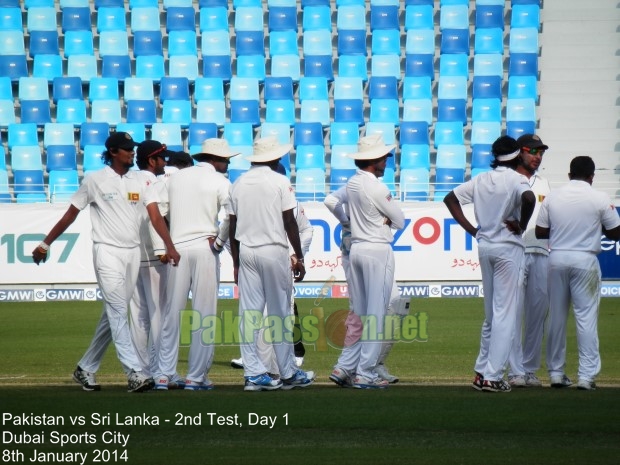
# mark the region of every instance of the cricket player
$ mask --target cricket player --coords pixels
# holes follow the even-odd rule
[[[386,145],[380,134],[360,138],[358,152],[350,155],[359,169],[346,185],[346,192],[351,231],[351,240],[349,273],[347,277],[352,308],[346,322],[345,346],[330,376],[330,380],[341,386],[349,385],[351,378],[353,388],[366,389],[386,388],[389,382],[380,377],[376,370],[381,361],[383,344],[379,337],[384,331],[385,318],[394,286],[394,257],[391,245],[393,238],[392,229],[403,229],[405,221],[403,212],[394,200],[388,188],[378,178],[383,176],[388,158],[396,145]],[[366,338],[362,338],[365,328]]]
[[[523,284],[521,288],[520,301],[517,312],[514,341],[509,358],[508,382],[513,387],[540,387],[542,383],[535,373],[540,368],[544,325],[548,310],[547,276],[548,272],[548,240],[535,238],[535,223],[542,201],[550,191],[549,181],[537,173],[544,154],[550,148],[535,134],[524,134],[516,140],[521,150],[518,156],[519,163],[515,170],[528,178],[530,188],[537,198],[534,212],[523,237],[525,248],[525,255],[523,271]]]
[[[158,360],[158,371],[155,388],[159,390],[167,390],[170,380],[176,373],[178,358],[179,334],[179,320],[181,312],[186,307],[190,289],[192,293],[193,319],[201,324],[208,318],[216,315],[220,273],[219,255],[228,236],[228,216],[218,225],[218,216],[221,209],[229,210],[230,181],[225,177],[231,157],[238,155],[232,152],[225,139],[211,138],[203,142],[200,153],[193,155],[197,165],[179,171],[169,178],[168,187],[170,234],[177,248],[183,250],[184,262],[169,274],[167,291],[168,299],[164,316]],[[214,356],[215,335],[212,327],[200,327],[192,332],[188,361],[188,370],[185,382],[185,390],[210,390],[214,387],[208,376]]]
[[[153,379],[146,375],[131,339],[128,321],[128,306],[135,289],[140,265],[140,228],[143,221],[143,209],[145,204],[152,225],[164,241],[171,263],[176,266],[181,258],[173,244],[164,221],[159,212],[157,205],[158,199],[155,191],[147,187],[139,180],[136,172],[130,169],[134,164],[134,148],[138,145],[127,132],[114,132],[107,138],[102,156],[107,166],[84,178],[78,190],[71,199],[71,204],[63,216],[33,252],[33,260],[37,265],[47,257],[47,252],[52,244],[75,220],[80,211],[90,205],[95,274],[104,300],[104,309],[90,346],[80,361],[72,377],[86,391],[97,391],[101,388],[95,377],[109,343],[114,342],[118,357],[128,378],[128,392],[139,392],[153,388]]]
[[[550,249],[548,286],[550,302],[546,357],[551,386],[560,388],[573,384],[565,374],[566,352],[566,324],[571,301],[576,323],[579,360],[577,389],[592,390],[596,389],[595,379],[601,369],[597,326],[600,300],[601,272],[597,256],[601,250],[601,235],[615,241],[620,240],[620,217],[608,195],[592,188],[595,169],[595,162],[589,156],[577,156],[570,161],[569,183],[550,192],[543,202],[536,224],[535,233],[537,238],[549,240]]]
[[[521,272],[524,258],[524,247],[521,235],[525,230],[532,215],[536,200],[526,177],[516,172],[520,147],[512,137],[502,136],[491,145],[494,158],[491,171],[480,174],[449,192],[443,200],[453,217],[468,233],[477,239],[484,294],[485,319],[482,327],[480,349],[475,365],[476,374],[472,387],[478,390],[490,392],[509,392],[512,386],[503,379],[504,368],[507,363],[514,335],[517,310],[522,276]],[[474,203],[474,211],[479,227],[475,227],[465,216],[461,206]]]
[[[279,144],[275,137],[267,137],[255,141],[252,156],[248,157],[252,164],[251,168],[236,180],[231,189],[230,240],[235,279],[239,287],[239,303],[241,352],[244,365],[245,384],[244,391],[256,391],[307,387],[314,382],[314,372],[305,372],[296,366],[293,348],[293,318],[290,314],[290,304],[293,285],[290,278],[292,269],[296,282],[304,279],[305,271],[298,227],[293,212],[297,202],[289,178],[275,172],[279,160],[291,150],[291,144]],[[276,380],[270,377],[257,352],[257,339],[262,323],[262,316],[266,305],[269,319],[280,325],[280,329],[274,328],[274,347],[280,379]],[[289,242],[295,252],[293,256],[289,256]]]

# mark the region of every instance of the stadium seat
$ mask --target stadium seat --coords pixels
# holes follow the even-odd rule
[[[48,123],[44,125],[43,134],[43,146],[46,148],[51,145],[73,145],[75,142],[74,128],[72,124],[66,123]]]
[[[194,4],[192,0],[163,0],[163,6],[164,10],[169,10],[170,8],[179,7],[190,7]]]
[[[491,145],[501,134],[501,121],[473,121],[471,127],[471,145]]]
[[[97,58],[93,55],[88,54],[86,55],[72,55],[67,58],[67,76],[77,76],[84,82],[88,82],[92,79],[98,76],[97,65]],[[37,57],[35,57],[35,65],[36,63]]]
[[[158,83],[165,74],[164,58],[163,55],[143,55],[141,56],[136,56],[135,61],[135,66],[136,70],[135,77],[149,78]]]
[[[414,99],[432,99],[433,95],[432,96],[431,78],[427,76],[406,76],[403,78],[402,91],[402,96],[403,100]]]
[[[28,77],[23,77],[18,80],[18,97],[20,101],[29,100],[49,100],[49,89],[47,80],[42,78]]]
[[[8,127],[16,122],[15,113],[15,108],[13,100],[4,99],[0,99],[0,128],[4,128]]]
[[[186,30],[195,31],[196,26],[195,15],[195,11],[190,2],[190,6],[172,6],[166,9],[166,32],[175,31],[181,31]]]
[[[477,98],[472,100],[472,122],[501,122],[501,100],[494,98]]]
[[[83,161],[83,170],[85,175],[92,171],[100,169],[106,166],[101,157],[102,153],[106,150],[104,145],[86,145],[83,150],[82,163]]]
[[[42,154],[39,144],[35,145],[23,145],[15,146],[10,150],[11,167],[14,172],[20,170],[43,170],[42,158]]]
[[[100,57],[104,57],[112,55],[129,55],[129,41],[127,33],[125,30],[120,31],[116,30],[112,31],[102,31],[99,35],[99,45],[98,49]]]
[[[16,146],[33,146],[38,145],[38,140],[37,125],[33,123],[15,123],[8,125],[7,138],[9,151]]]
[[[386,54],[376,54],[371,56],[371,75],[376,76],[389,76],[394,77],[399,80],[401,79],[400,57],[398,55]]]
[[[59,39],[57,31],[32,31],[30,34],[30,38],[28,50],[31,57],[35,57],[38,55],[59,55]]]
[[[301,76],[301,61],[299,55],[278,55],[271,57],[271,76],[278,77],[291,77],[294,82],[298,82]]]
[[[61,10],[61,28],[64,34],[68,31],[91,31],[91,16],[89,7],[67,7],[62,9]]]
[[[494,159],[494,157],[491,151],[491,145],[485,144],[478,144],[472,146],[471,163],[471,169],[489,168]]]
[[[198,52],[196,38],[196,32],[193,30],[173,30],[168,33],[168,49],[169,57],[178,56],[186,56],[188,55],[197,56]]]
[[[0,5],[0,30],[8,30],[23,31],[23,25],[21,9],[17,6],[8,6]]]
[[[320,168],[303,168],[301,169],[296,169],[295,194],[296,198],[300,201],[323,201],[325,198],[325,170]]]
[[[510,24],[511,28],[534,28],[538,29],[540,26],[540,6],[537,4],[513,4],[511,10],[511,17]]]
[[[245,55],[237,56],[236,65],[236,77],[252,78],[256,78],[262,83],[266,76],[266,61],[263,55],[258,54],[256,55]]]
[[[538,83],[536,76],[509,76],[508,81],[508,93],[507,95],[508,99],[532,99],[537,102],[539,98],[537,89]]]
[[[396,144],[396,129],[397,125],[393,123],[389,122],[381,122],[369,121],[365,127],[365,135],[367,136],[375,134],[382,134],[385,144]],[[395,158],[393,157],[388,160],[388,166],[393,166],[394,164]]]
[[[121,103],[118,99],[114,100],[103,100],[95,100],[91,102],[91,115],[90,120],[93,122],[105,122],[111,125],[117,125],[122,122],[121,113]]]
[[[538,53],[524,53],[510,52],[508,76],[538,76]]]
[[[210,31],[224,30],[228,31],[229,26],[228,19],[228,11],[227,6],[215,6],[211,7],[201,7],[199,11],[199,28],[201,32]]]
[[[506,106],[506,121],[537,121],[536,112],[536,107],[535,100],[526,98],[520,99],[516,99],[508,98]]]
[[[116,125],[116,132],[126,132],[130,134],[134,141],[140,143],[146,140],[146,125],[143,123],[135,123],[121,122]]]
[[[126,107],[126,121],[129,123],[142,123],[149,126],[157,122],[156,107],[156,102],[153,100],[132,100],[127,102]]]
[[[178,55],[169,57],[169,70],[168,75],[172,77],[186,77],[190,82],[194,82],[199,76],[199,70],[198,57],[195,55]]]
[[[190,148],[190,153],[196,153],[195,151],[191,151],[191,147],[199,147],[206,139],[210,138],[217,137],[218,133],[218,126],[214,123],[193,122],[189,125],[188,132],[188,144]]]
[[[330,146],[339,145],[350,145],[357,146],[360,136],[359,128],[357,124],[351,123],[333,122],[330,127]]]
[[[504,16],[504,5],[502,1],[502,4],[490,5],[476,4],[475,19],[476,34],[478,28],[500,28],[503,30],[505,25]],[[514,7],[512,10],[514,15]]]
[[[122,80],[132,76],[131,67],[131,61],[129,55],[108,55],[102,57],[101,76],[104,77],[113,77]]]
[[[355,30],[339,30],[337,36],[337,51],[338,55],[367,55],[366,36],[366,31],[357,29]]]
[[[203,77],[219,78],[229,82],[232,76],[232,68],[230,55],[223,56],[221,55],[215,56],[203,55]]]
[[[465,54],[441,54],[439,61],[439,74],[440,78],[450,76],[456,76],[465,77],[467,81],[469,79],[468,60],[468,56]]]
[[[260,133],[261,137],[276,137],[279,143],[283,144],[287,144],[291,143],[291,129],[288,123],[278,123],[262,122],[260,129]]]
[[[79,188],[79,178],[77,169],[71,170],[55,171],[50,171],[49,176],[49,181],[48,186],[51,203],[68,203],[71,197]]]
[[[52,83],[52,98],[54,103],[56,103],[62,99],[83,99],[82,80],[78,77],[56,77]]]
[[[296,170],[303,169],[319,168],[324,171],[325,169],[325,147],[322,145],[298,145],[296,149],[295,164]]]
[[[419,167],[421,168],[409,168],[401,169],[400,178],[401,200],[404,201],[427,201],[430,193],[430,174],[428,169]]]
[[[349,155],[358,151],[357,145],[332,145],[331,149],[330,166],[332,171],[336,169],[353,170],[353,172],[356,168],[354,161]]]
[[[298,28],[297,21],[297,8],[295,3],[290,6],[270,6],[268,10],[268,31],[279,31],[294,30],[296,33]]]
[[[448,29],[469,29],[469,4],[459,4],[457,5],[442,5],[440,9],[440,16],[439,27],[442,32]]]
[[[32,77],[39,77],[44,78],[49,82],[53,81],[54,78],[59,77],[63,75],[63,65],[61,56],[57,54],[38,54],[34,56],[33,65]],[[94,73],[91,70],[91,75]]]
[[[339,56],[338,61],[338,77],[348,77],[359,78],[366,82],[368,79],[368,68],[366,55],[352,55],[344,54]]]
[[[130,28],[133,33],[140,31],[160,31],[160,18],[159,9],[156,5],[155,7],[138,7],[130,8]]]
[[[538,27],[525,27],[523,28],[511,28],[509,36],[509,53],[529,53],[538,54],[539,50],[538,35]]]
[[[52,5],[50,6],[34,6],[27,8],[27,28],[29,32],[36,31],[56,31],[58,23],[56,16],[56,8]]]
[[[159,99],[161,103],[165,102],[167,100],[190,100],[190,93],[189,89],[190,85],[189,80],[185,77],[174,77],[166,76],[161,79],[159,87]],[[125,86],[127,86],[126,82]]]
[[[465,172],[465,168],[441,168],[437,167],[435,174],[435,188],[434,201],[442,201],[447,193],[464,182]]]
[[[151,138],[167,145],[172,151],[179,151],[183,150],[183,146],[181,125],[176,123],[154,123],[151,128]]]
[[[413,5],[415,4],[406,5],[405,10],[405,15],[404,28],[405,32],[410,30],[429,29],[434,29],[434,18],[433,5],[432,2],[430,4],[422,5]]]
[[[75,145],[51,145],[46,148],[46,170],[48,173],[54,170],[77,170],[77,154]]]
[[[399,5],[371,5],[370,8],[370,28],[371,32],[381,29],[393,29],[400,30],[399,17]]]
[[[161,122],[164,123],[178,123],[183,129],[187,128],[192,121],[192,105],[190,100],[168,100],[163,103],[162,107]]]
[[[320,123],[312,122],[297,122],[294,127],[294,147],[296,148],[300,145],[324,145],[323,127]]]
[[[276,31],[272,31],[269,35],[269,52],[271,57],[282,55],[294,55],[299,56],[299,53],[297,43],[297,30],[278,30]]]
[[[484,99],[493,98],[501,100],[502,98],[502,78],[499,76],[478,76],[474,75],[472,86],[472,95],[473,101],[480,98]]]
[[[236,32],[243,31],[263,31],[264,26],[262,6],[241,6],[235,9],[234,22],[234,28]]]
[[[337,30],[346,30],[361,29],[365,30],[366,26],[366,18],[365,5],[361,4],[362,5],[343,5],[336,8],[336,26]]]
[[[23,100],[21,103],[21,108],[20,115],[22,123],[34,123],[41,126],[47,123],[51,122],[51,116],[49,100]]]
[[[402,107],[403,105],[403,115],[402,117],[403,121],[412,121],[425,122],[430,125],[433,121],[433,103],[432,99],[425,98],[423,99],[409,99],[403,100]]]
[[[437,95],[438,99],[459,99],[466,100],[468,96],[467,91],[467,78],[464,76],[440,76],[438,86],[438,93]]]
[[[152,80],[145,78],[139,78],[131,77],[124,80],[124,99],[125,103],[134,100],[154,100],[154,89]]]
[[[264,99],[266,110],[265,121],[277,123],[287,123],[292,127],[295,122],[295,104],[293,92],[293,80],[289,77],[266,77],[264,87]]]
[[[506,121],[506,134],[516,139],[518,139],[521,135],[526,134],[534,134],[536,131],[536,121]]]
[[[264,34],[262,30],[260,31],[238,31],[236,34],[236,47],[237,57],[245,55],[255,56],[258,55],[265,56]]]
[[[400,145],[429,144],[429,127],[427,123],[423,122],[407,122],[403,121],[400,127],[400,137],[399,141]]]
[[[332,59],[331,55],[304,55],[304,75],[310,77],[324,77],[330,81],[334,81],[334,76],[332,64]]]
[[[357,172],[355,168],[350,169],[342,168],[337,168],[331,167],[330,171],[330,175],[329,179],[331,190],[334,191],[346,184],[351,177]]]
[[[503,30],[500,28],[477,28],[475,32],[474,43],[474,54],[491,54],[495,53],[499,54],[503,54],[504,50],[503,35]]]
[[[400,159],[400,166],[401,172],[405,169],[423,168],[430,171],[430,146],[427,142],[426,144],[405,144],[400,146],[400,150],[401,154]]]
[[[459,122],[438,122],[435,124],[434,141],[434,145],[436,149],[440,145],[464,145],[464,140],[463,125]]]
[[[302,29],[304,32],[312,30],[327,30],[331,32],[332,25],[331,20],[331,11],[328,2],[327,5],[311,5],[307,6],[302,9]]]
[[[444,99],[437,99],[437,121],[460,121],[464,126],[467,122],[467,114],[466,107],[468,102],[464,99]]]
[[[196,78],[194,89],[194,97],[196,105],[196,121],[206,123],[214,123],[218,126],[222,127],[226,120],[226,110],[223,86],[223,80],[218,78],[203,78]]]
[[[466,149],[464,145],[458,144],[459,145],[442,144],[437,148],[436,161],[436,169],[444,168],[466,169]]]
[[[497,54],[474,54],[474,76],[497,76],[501,78],[503,77],[503,55]]]
[[[189,87],[190,85],[189,80],[185,77],[172,77],[168,76],[162,78],[160,84],[159,100],[162,107],[162,123],[180,123],[182,128],[188,127],[192,120],[192,110]]]
[[[226,139],[230,146],[239,147],[239,146],[252,147],[254,136],[253,132],[254,132],[252,125],[249,123],[240,123],[228,122],[224,125],[223,134],[224,139]]]
[[[433,29],[411,29],[406,32],[405,54],[421,55],[433,55],[435,52],[435,34]]]
[[[310,30],[303,33],[302,45],[304,56],[329,56],[331,62],[332,46],[331,31],[322,29],[318,30]]]
[[[102,7],[120,7],[120,8],[124,7],[125,1],[123,0],[94,0],[94,6],[95,10],[98,10]]]
[[[16,200],[20,203],[20,197],[22,197],[25,202],[46,202],[47,198],[45,192],[45,188],[43,172],[40,168],[35,170],[13,170],[14,180],[14,192],[16,195]]]
[[[81,125],[79,134],[80,134],[79,146],[82,150],[86,145],[104,145],[105,142],[110,132],[110,127],[108,123],[104,122],[87,122]]]
[[[127,26],[124,7],[114,6],[102,6],[97,9],[97,29],[98,33],[105,31],[126,31],[126,26]]]
[[[90,102],[98,100],[115,100],[119,101],[120,97],[119,90],[119,81],[115,78],[110,78],[98,77],[93,79],[92,79],[89,85],[88,98]]]
[[[469,39],[469,28],[464,29],[445,29],[441,32],[440,53],[443,54],[464,54],[468,55],[470,50]]]

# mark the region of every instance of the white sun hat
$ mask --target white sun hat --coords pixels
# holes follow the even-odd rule
[[[280,144],[275,136],[270,136],[256,140],[253,147],[253,155],[247,157],[245,158],[251,162],[269,162],[281,158],[285,155],[290,152],[293,147],[292,144]]]
[[[349,154],[348,156],[356,160],[372,160],[380,158],[386,155],[391,157],[392,155],[391,151],[397,146],[393,145],[385,145],[382,134],[375,134],[367,136],[360,139],[358,145],[358,152]]]
[[[232,152],[227,141],[225,139],[215,138],[209,138],[204,141],[201,145],[201,152],[191,156],[196,160],[201,159],[209,155],[224,158],[230,158],[240,154],[238,153]]]

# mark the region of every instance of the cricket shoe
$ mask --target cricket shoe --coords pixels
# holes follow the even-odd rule
[[[594,381],[591,381],[583,379],[579,379],[578,383],[577,384],[577,389],[582,390],[596,390],[596,385]]]
[[[525,375],[517,375],[513,376],[509,376],[508,381],[511,387],[527,387],[527,380]]]
[[[478,391],[482,391],[483,384],[484,382],[484,378],[482,374],[478,372],[475,372],[475,377],[472,383],[472,387]]]
[[[342,387],[352,387],[352,375],[345,369],[340,368],[336,367],[332,372],[329,377],[329,379],[338,385]]]
[[[511,388],[510,384],[503,379],[498,380],[484,380],[482,386],[482,391],[487,392],[510,392]]]
[[[128,392],[143,392],[152,389],[155,385],[155,381],[151,378],[146,376],[140,372],[132,371],[128,377]]]
[[[380,364],[375,367],[375,371],[379,377],[386,381],[390,384],[394,384],[399,382],[399,378],[389,373],[387,369],[384,364]]]
[[[291,377],[287,379],[283,379],[282,390],[289,390],[295,388],[302,388],[310,386],[314,382],[315,378],[315,374],[313,371],[309,371],[297,370],[295,374]]]
[[[168,386],[167,386],[169,390],[180,389],[184,389],[185,387],[185,381],[180,375],[176,374],[168,380]]]
[[[168,390],[170,382],[168,377],[164,375],[160,376],[155,379],[155,385],[154,389],[157,390]]]
[[[73,373],[73,380],[77,383],[81,384],[83,390],[88,391],[100,391],[101,387],[96,381],[95,374],[81,369],[78,365]]]
[[[563,375],[555,375],[550,377],[550,383],[551,387],[556,388],[562,388],[571,386],[573,383],[565,374]]]
[[[389,386],[389,382],[379,377],[373,378],[375,379],[370,379],[360,375],[357,375],[353,382],[353,387],[359,389],[385,389]]]
[[[526,382],[527,386],[534,387],[541,387],[542,383],[538,377],[533,373],[526,373],[525,378],[526,376]]]
[[[275,380],[266,374],[262,374],[255,376],[245,376],[245,382],[244,391],[264,391],[276,390],[281,388],[283,384],[281,380]]]
[[[213,390],[215,387],[213,383],[209,379],[205,377],[202,382],[194,381],[187,379],[185,381],[184,390],[189,390],[193,391],[202,390]]]
[[[232,359],[230,363],[232,368],[239,369],[243,369],[244,367],[242,358],[237,358],[239,359]]]

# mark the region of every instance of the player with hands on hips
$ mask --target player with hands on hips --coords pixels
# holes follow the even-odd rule
[[[74,372],[73,379],[87,391],[99,391],[100,387],[95,377],[109,343],[114,342],[118,357],[128,378],[128,392],[140,392],[153,387],[153,380],[144,374],[130,335],[128,317],[128,306],[136,285],[140,264],[140,227],[143,220],[144,205],[154,228],[164,241],[166,252],[175,266],[180,262],[180,256],[173,244],[164,220],[159,213],[157,193],[140,182],[135,171],[129,169],[134,165],[134,149],[138,144],[126,132],[114,132],[107,138],[102,158],[107,166],[87,176],[71,199],[71,203],[64,215],[52,228],[44,240],[33,252],[33,261],[37,264],[45,260],[49,247],[76,219],[80,211],[89,206],[92,226],[93,255],[96,278],[104,301],[104,309],[91,343]]]

